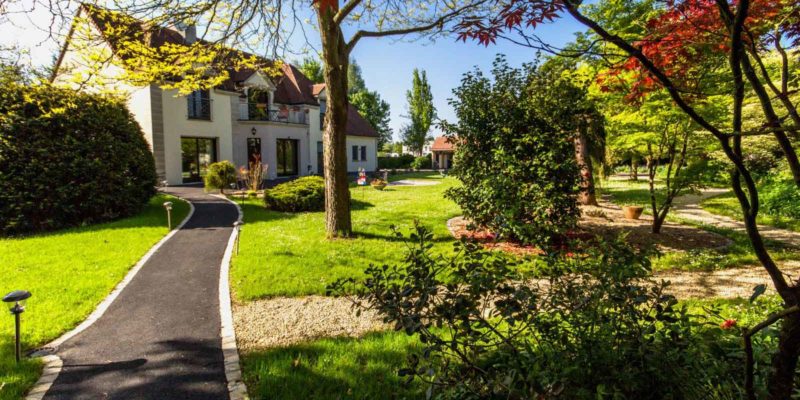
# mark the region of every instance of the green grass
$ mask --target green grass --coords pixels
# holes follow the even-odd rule
[[[443,198],[443,191],[457,183],[453,178],[432,177],[442,184],[429,186],[389,186],[382,192],[369,187],[351,188],[353,202],[352,221],[355,238],[330,240],[325,237],[323,212],[300,213],[283,213],[266,210],[261,200],[247,200],[243,206],[245,226],[242,231],[239,254],[233,258],[231,276],[232,286],[237,299],[245,301],[274,296],[296,296],[325,293],[326,286],[339,278],[362,276],[365,268],[371,263],[393,263],[401,261],[406,245],[391,234],[390,226],[394,225],[404,233],[408,233],[415,219],[433,231],[435,244],[434,251],[440,253],[451,251],[453,239],[446,226],[446,220],[460,214],[457,204]]]
[[[753,252],[749,239],[745,234],[729,229],[698,223],[694,221],[676,217],[670,213],[667,217],[668,221],[685,225],[691,226],[718,234],[732,240],[732,244],[723,250],[707,249],[701,249],[685,252],[677,252],[667,253],[658,258],[653,260],[653,270],[669,270],[706,271],[720,269],[740,267],[760,263]],[[647,180],[638,181],[616,180],[603,182],[602,193],[611,195],[610,201],[618,205],[634,204],[645,207],[644,213],[650,214],[649,202],[650,200]],[[775,261],[781,261],[797,259],[800,255],[799,251],[790,249],[777,242],[766,240],[769,249]],[[738,202],[736,206],[738,211]]]
[[[370,334],[360,338],[336,338],[322,339],[307,343],[242,354],[243,377],[252,399],[312,400],[311,399],[383,399],[422,398],[423,387],[418,381],[406,386],[396,372],[405,365],[407,355],[420,346],[418,340],[403,333],[388,332]]]
[[[26,237],[0,239],[0,295],[18,289],[29,290],[32,294],[22,319],[23,350],[29,350],[47,343],[80,323],[114,287],[146,252],[167,233],[165,213],[162,204],[168,196],[156,195],[138,216],[112,222]],[[14,364],[13,347],[14,319],[3,310],[0,322],[0,400],[19,399],[37,380],[42,365],[37,360],[26,360],[19,365]],[[188,203],[170,197],[174,204],[173,219],[175,225],[184,219],[189,209]]]
[[[729,192],[724,194],[707,199],[700,204],[703,209],[714,214],[723,215],[738,221],[742,221],[742,211],[738,201],[733,193]],[[767,214],[762,209],[759,213],[757,220],[759,224],[781,228],[791,230],[796,232],[800,232],[800,220],[779,217]]]

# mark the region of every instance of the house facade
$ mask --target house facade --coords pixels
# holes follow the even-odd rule
[[[70,85],[91,79],[95,81],[94,89],[112,90],[125,96],[128,107],[143,131],[153,153],[159,178],[171,185],[201,182],[209,163],[228,160],[238,167],[246,167],[252,162],[258,160],[267,165],[266,179],[275,180],[322,173],[322,136],[326,99],[325,84],[313,84],[293,65],[283,64],[280,76],[272,77],[255,70],[230,70],[230,78],[220,86],[183,95],[176,90],[164,90],[158,85],[132,86],[119,79],[123,72],[112,62],[95,68],[81,50],[87,46],[105,46],[109,55],[114,53],[112,46],[103,40],[104,20],[93,17],[90,8],[81,7],[78,14],[83,13],[90,26],[71,30],[57,62],[53,80],[55,84]],[[373,172],[377,166],[377,132],[351,107],[348,111],[347,137],[348,171],[355,173],[361,168]],[[159,28],[155,43],[191,43],[193,31]]]
[[[435,169],[450,169],[453,165],[455,146],[446,136],[436,137],[431,146],[432,167]]]

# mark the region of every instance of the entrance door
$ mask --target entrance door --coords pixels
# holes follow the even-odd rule
[[[277,157],[277,166],[276,171],[278,176],[293,176],[298,175],[298,140],[288,139],[277,139],[276,143]]]
[[[251,166],[249,165],[255,163],[257,164],[262,162],[261,149],[261,138],[256,137],[247,138],[248,169]]]
[[[182,175],[184,183],[200,182],[206,174],[209,164],[217,161],[216,146],[216,138],[197,138],[181,137],[182,163]]]

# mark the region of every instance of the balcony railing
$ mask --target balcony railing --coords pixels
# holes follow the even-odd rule
[[[211,100],[209,99],[189,98],[187,102],[188,108],[188,118],[192,119],[211,120]]]
[[[240,111],[239,120],[248,121],[267,121],[308,125],[307,115],[304,110],[280,109],[271,109],[262,103],[240,103]]]

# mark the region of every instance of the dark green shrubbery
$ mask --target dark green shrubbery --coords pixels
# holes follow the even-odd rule
[[[415,158],[413,155],[407,154],[403,154],[397,157],[378,157],[378,169],[406,169],[411,168],[411,165]]]
[[[209,165],[207,172],[204,178],[205,190],[214,189],[219,189],[222,194],[226,188],[230,188],[231,184],[236,182],[237,177],[236,168],[230,161],[224,160],[225,161],[216,162]]]
[[[264,197],[265,204],[267,208],[278,211],[296,212],[305,211],[320,211],[324,209],[324,181],[322,177],[316,176],[307,176],[286,183],[280,184],[273,188],[265,190]]]
[[[153,156],[139,126],[121,102],[104,96],[74,92],[45,85],[30,86],[4,81],[0,94],[0,234],[15,234],[42,231],[95,223],[133,215],[141,210],[155,192],[156,176]]]
[[[432,160],[431,156],[421,156],[415,158],[411,165],[412,168],[417,170],[422,169],[431,169],[432,167]]]
[[[552,100],[560,98],[559,89],[551,77],[541,73],[532,64],[520,69],[511,69],[502,58],[494,63],[493,78],[486,77],[479,71],[469,73],[464,76],[460,87],[454,90],[454,99],[450,101],[458,119],[458,124],[443,123],[443,130],[458,143],[455,156],[458,160],[450,172],[464,184],[449,190],[446,195],[460,205],[465,216],[478,225],[511,239],[544,247],[555,237],[562,235],[576,224],[579,214],[577,203],[579,173],[575,157],[571,131],[567,127],[555,125],[554,121],[564,121],[575,118],[569,113],[573,104]]]
[[[743,398],[740,386],[744,356],[736,329],[722,330],[717,322],[695,315],[664,291],[668,283],[651,279],[648,253],[635,250],[621,240],[597,243],[581,253],[544,257],[538,267],[541,278],[534,281],[520,273],[523,265],[499,252],[483,250],[479,245],[467,242],[457,243],[454,257],[435,256],[431,252],[433,238],[429,231],[418,226],[407,240],[408,251],[402,265],[369,266],[364,280],[339,280],[328,288],[332,294],[357,293],[357,305],[377,311],[395,330],[419,337],[422,349],[408,357],[408,364],[399,374],[428,384],[435,399],[670,399]],[[761,352],[757,362],[768,362]]]
[[[775,216],[800,220],[800,191],[792,179],[791,173],[787,165],[784,163],[772,174],[767,176],[761,183],[759,191],[764,210],[768,214]]]

